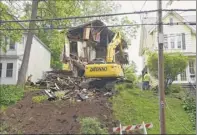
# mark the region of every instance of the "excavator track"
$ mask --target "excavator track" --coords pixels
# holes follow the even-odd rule
[[[114,89],[116,84],[127,83],[132,83],[132,81],[127,80],[123,78],[105,78],[103,79],[88,79],[85,81],[81,83],[81,87],[89,89],[95,88],[96,89],[102,89],[108,91]]]

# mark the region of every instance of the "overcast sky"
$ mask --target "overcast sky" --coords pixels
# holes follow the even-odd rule
[[[129,48],[129,58],[135,62],[137,66],[138,74],[141,73],[142,67],[142,59],[139,55],[138,57],[139,47],[139,43],[140,39],[139,38],[140,28],[138,29],[137,38],[132,40],[131,43],[132,44]],[[118,12],[127,12],[140,11],[145,1],[135,1],[131,0],[133,1],[119,1],[117,2],[121,4],[121,10]],[[182,1],[177,1],[173,2],[171,6],[166,7],[166,5],[167,1],[163,1],[163,8],[174,9],[193,9],[195,8],[196,10],[196,1],[184,1],[180,0]],[[151,1],[147,0],[142,10],[150,10],[157,9],[157,1]],[[131,20],[135,20],[136,22],[140,23],[140,18],[139,14],[137,15],[129,15],[129,17]],[[184,16],[185,15],[196,15],[196,12],[179,12],[180,14]],[[152,16],[156,16],[156,13],[150,13],[152,14],[147,14],[148,17]],[[165,14],[164,12],[163,14]]]

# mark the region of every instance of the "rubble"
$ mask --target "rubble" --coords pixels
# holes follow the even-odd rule
[[[48,100],[58,100],[56,99],[65,100],[74,99],[79,102],[94,98],[98,93],[104,93],[98,95],[108,96],[110,96],[109,97],[113,95],[113,91],[109,91],[109,88],[106,92],[105,89],[105,84],[102,84],[101,81],[92,81],[91,79],[88,80],[84,78],[76,77],[71,77],[67,74],[65,74],[61,71],[56,71],[52,72],[46,72],[44,79],[38,81],[36,84],[40,87],[44,89],[45,89],[45,93],[48,97]],[[95,86],[96,82],[98,83],[97,86],[96,84]]]

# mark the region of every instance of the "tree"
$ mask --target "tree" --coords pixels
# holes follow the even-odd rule
[[[165,88],[172,84],[172,83],[175,79],[178,74],[180,74],[185,71],[185,69],[187,66],[188,57],[183,55],[183,54],[176,52],[178,53],[171,53],[173,54],[165,53],[164,54],[164,76],[165,80],[164,85],[165,83]],[[150,71],[150,72],[154,77],[158,78],[158,54],[156,53],[150,53],[148,57],[147,66]]]
[[[124,73],[126,78],[129,80],[133,81],[135,83],[137,79],[136,72],[137,72],[136,67],[136,65],[134,61],[132,61],[129,65],[125,67]]]
[[[21,68],[19,72],[18,78],[17,85],[21,85],[23,86],[25,84],[26,74],[28,67],[30,54],[32,42],[33,36],[34,35],[33,30],[29,30],[28,33],[25,49],[25,50],[24,54]],[[31,18],[32,20],[36,19],[37,13],[38,4],[38,0],[34,0],[32,3],[32,11]],[[33,21],[29,23],[29,29],[34,29],[35,27],[35,22]]]
[[[65,34],[67,30],[61,30],[61,31],[53,29],[55,27],[59,27],[59,28],[72,25],[71,24],[71,20],[63,20],[59,21],[49,21],[37,22],[35,27],[39,29],[36,34],[49,48],[51,50],[52,54],[51,64],[52,68],[56,69],[60,69],[62,66],[62,64],[60,60],[60,55],[62,50],[65,43]],[[80,12],[78,11],[81,11],[77,8],[79,5],[78,1],[74,1],[70,0],[66,1],[59,1],[49,0],[47,1],[43,1],[39,2],[38,9],[37,19],[54,18],[66,17],[71,16],[78,16]],[[30,7],[28,2],[26,3],[24,3],[24,7],[25,15],[21,18],[24,19],[28,19],[30,15],[31,5]],[[45,28],[47,29],[42,29]]]
[[[19,41],[20,41],[20,40],[22,36],[22,32],[20,30],[14,31],[8,30],[12,28],[15,29],[21,28],[21,25],[18,23],[0,23],[0,29],[8,29],[6,30],[0,30],[0,48],[5,52],[7,51],[7,47],[10,41],[15,41],[13,42]],[[0,3],[0,20],[11,20],[16,19],[14,15],[11,14],[11,10],[8,6],[1,2]]]

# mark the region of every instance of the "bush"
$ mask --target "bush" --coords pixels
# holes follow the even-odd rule
[[[39,103],[45,100],[47,100],[48,97],[46,95],[42,95],[40,96],[36,96],[32,97],[32,101],[36,103]]]
[[[83,118],[80,123],[81,123],[81,134],[108,134],[106,129],[105,128],[101,128],[101,125],[99,121],[95,118],[86,117],[88,118]]]
[[[188,96],[186,96],[183,101],[183,107],[184,109],[188,114],[192,123],[194,128],[195,128],[196,122],[196,107],[195,98]]]
[[[125,84],[117,84],[116,86],[115,84],[115,89],[119,91],[126,89],[125,88]]]
[[[22,98],[24,94],[24,89],[22,87],[14,85],[1,85],[0,88],[0,106],[4,106],[2,105],[7,106],[13,104],[14,104]]]
[[[184,90],[183,89],[181,86],[182,85],[175,84],[171,84],[173,85],[168,86],[165,91],[165,94],[178,93]]]

